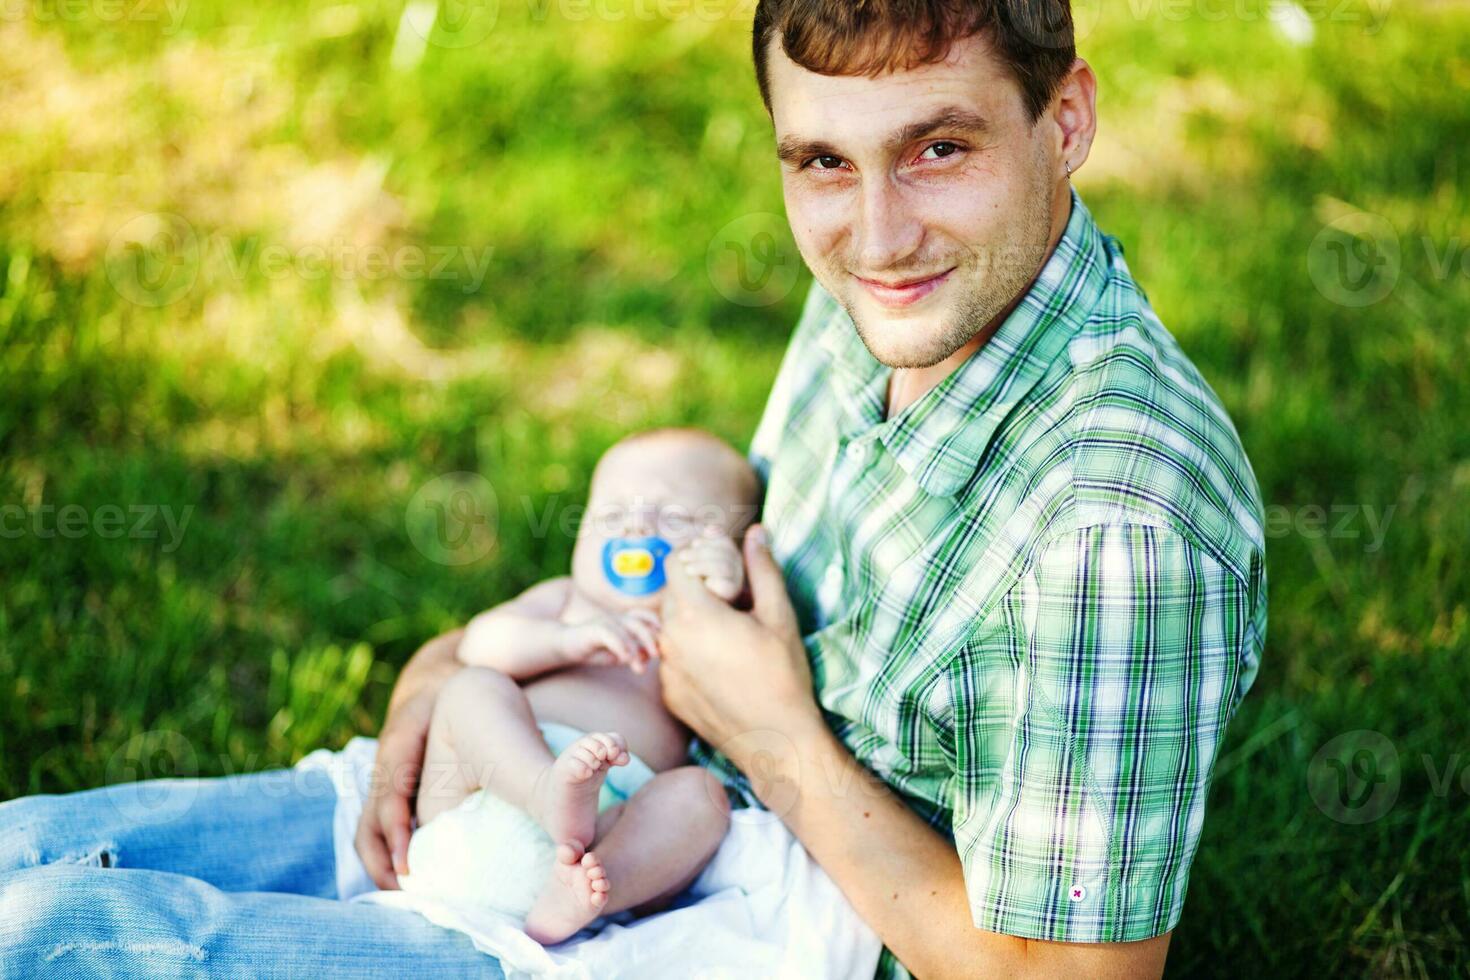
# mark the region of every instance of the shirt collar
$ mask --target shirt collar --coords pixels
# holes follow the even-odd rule
[[[847,419],[847,435],[855,441],[877,439],[925,491],[936,496],[952,496],[971,478],[1000,423],[1029,391],[1091,313],[1106,286],[1111,261],[1102,235],[1074,188],[1069,221],[1061,239],[1028,292],[987,343],[934,388],[892,419],[883,420],[888,380],[892,372],[873,358],[862,342],[849,315],[834,303],[818,342],[833,357],[834,379]]]

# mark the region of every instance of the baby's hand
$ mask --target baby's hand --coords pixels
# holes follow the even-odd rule
[[[601,666],[623,664],[640,674],[644,673],[648,664],[658,654],[657,635],[660,625],[657,614],[650,610],[636,609],[623,614],[606,614],[584,622],[566,626],[562,651],[571,662]]]
[[[744,581],[744,563],[739,547],[728,537],[722,534],[699,537],[678,552],[686,572],[702,581],[709,591],[726,602],[733,602],[742,592]]]

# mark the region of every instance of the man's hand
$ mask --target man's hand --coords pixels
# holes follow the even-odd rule
[[[397,889],[397,874],[407,873],[407,850],[411,829],[412,803],[423,761],[434,704],[442,684],[462,667],[455,655],[464,633],[457,631],[438,637],[423,646],[405,666],[394,689],[383,728],[379,734],[371,796],[364,807],[355,838],[355,846],[372,880],[383,890]]]
[[[388,717],[379,735],[370,797],[359,821],[355,844],[369,874],[380,889],[397,889],[397,875],[407,872],[406,852],[411,831],[411,799],[418,782],[427,740],[432,703],[429,699],[426,711],[418,705],[405,704]]]
[[[761,739],[739,739],[746,734],[791,736],[797,731],[825,725],[812,692],[810,666],[781,572],[770,554],[765,529],[757,524],[745,534],[744,557],[754,605],[750,614],[735,610],[715,596],[685,568],[685,557],[666,562],[668,585],[663,599],[660,674],[664,699],[670,711],[716,748],[731,749],[730,760],[749,773],[750,758],[741,758],[740,746],[748,744],[753,748]]]

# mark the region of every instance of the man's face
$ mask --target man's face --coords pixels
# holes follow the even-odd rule
[[[1036,275],[1047,249],[1059,193],[1054,127],[1030,122],[1019,86],[980,35],[955,43],[943,61],[877,77],[817,75],[791,62],[775,39],[768,53],[772,113],[781,161],[786,209],[799,250],[819,282],[850,314],[865,345],[878,361],[896,368],[929,367],[947,359],[1011,304]]]

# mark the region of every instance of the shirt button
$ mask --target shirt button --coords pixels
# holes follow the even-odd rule
[[[848,456],[855,461],[861,462],[866,454],[866,445],[858,442],[851,442],[847,447],[846,451]]]

